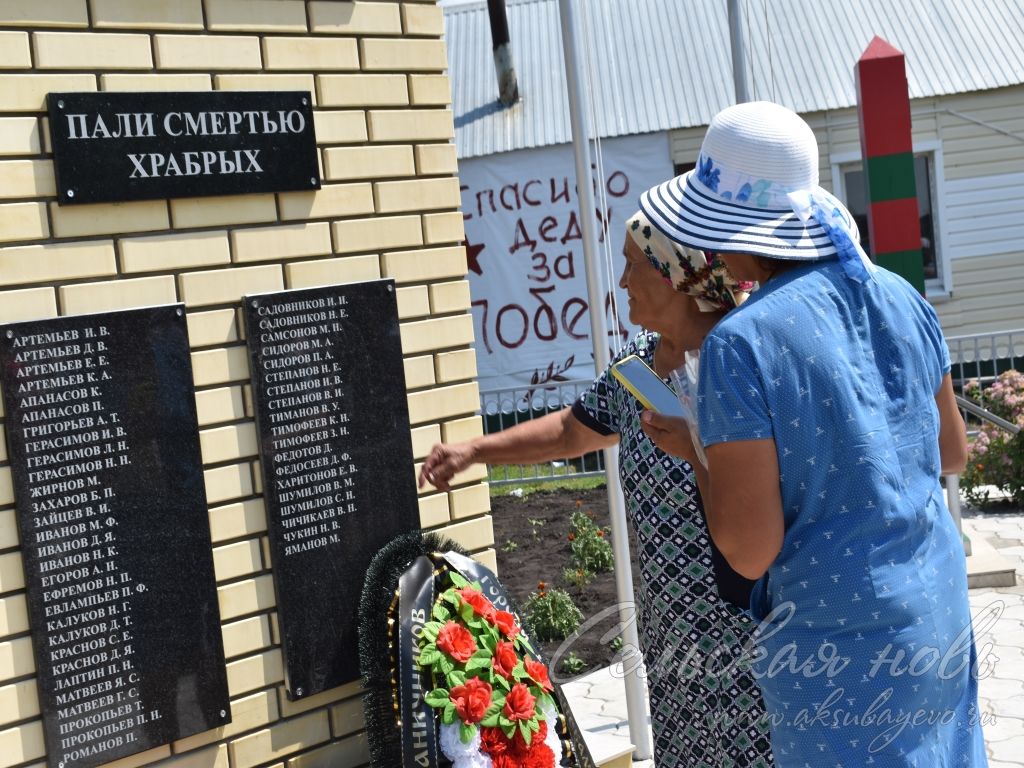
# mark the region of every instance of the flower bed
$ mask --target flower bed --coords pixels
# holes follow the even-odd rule
[[[588,628],[557,655],[563,640],[537,641],[539,649],[552,664],[551,674],[562,679],[611,664],[619,646],[614,640],[618,623],[614,608],[618,601],[613,572],[598,573],[575,584],[570,519],[575,512],[592,512],[595,528],[602,529],[609,525],[607,495],[604,488],[592,490],[561,490],[539,491],[522,497],[502,496],[492,498],[493,523],[499,576],[504,586],[520,606],[525,606],[543,581],[546,591],[565,590],[582,614],[581,625]],[[571,652],[581,661],[571,670],[562,664]],[[635,589],[639,589],[639,575],[634,559],[633,574]]]

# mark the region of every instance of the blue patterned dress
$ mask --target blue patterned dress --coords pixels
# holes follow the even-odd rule
[[[715,584],[710,543],[690,465],[661,451],[643,434],[639,420],[643,409],[634,397],[606,370],[577,401],[572,412],[586,426],[603,435],[620,435],[620,471],[628,516],[637,539],[641,581],[636,590],[641,642],[647,669],[656,765],[660,768],[767,768],[772,765],[768,733],[761,697],[741,646],[749,642],[752,623],[737,609],[720,599]],[[634,353],[652,365],[658,335],[643,332],[633,339],[612,362]]]
[[[971,671],[975,661],[962,543],[946,507],[939,481],[938,413],[934,398],[949,367],[948,352],[934,311],[908,283],[884,269],[865,285],[848,279],[837,261],[798,266],[772,280],[714,328],[702,348],[698,414],[704,443],[773,438],[777,448],[785,529],[782,551],[751,594],[751,614],[760,621],[756,669],[771,722],[774,757],[782,768],[869,766],[935,768],[987,765],[976,708],[977,682]]]

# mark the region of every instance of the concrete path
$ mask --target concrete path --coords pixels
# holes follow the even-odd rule
[[[1024,766],[1024,514],[988,515],[964,509],[964,532],[973,540],[985,539],[1016,566],[1017,586],[974,589],[969,594],[980,664],[979,697],[990,768],[1008,768]],[[620,766],[620,754],[630,746],[623,681],[607,667],[588,674],[563,686],[580,726],[593,739],[592,750],[599,765]],[[653,768],[653,761],[638,761],[631,764],[633,768]]]

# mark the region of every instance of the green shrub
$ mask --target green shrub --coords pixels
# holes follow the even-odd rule
[[[577,588],[581,588],[587,585],[592,581],[594,574],[581,568],[567,568],[563,570],[563,580],[569,585]]]
[[[559,589],[548,589],[546,583],[542,582],[538,586],[538,591],[531,594],[524,606],[524,611],[535,638],[544,641],[566,639],[579,625],[584,617],[567,592]]]
[[[579,657],[574,651],[570,651],[569,655],[562,660],[561,664],[561,668],[564,673],[575,676],[584,670],[588,666],[586,661]]]
[[[614,561],[612,548],[608,536],[608,529],[599,527],[587,513],[578,510],[572,514],[570,521],[571,529],[569,536],[573,570],[581,570],[594,574],[612,570]]]
[[[1024,505],[1024,432],[1013,435],[987,422],[982,422],[978,433],[969,445],[968,464],[961,478],[961,488],[970,502],[974,504],[985,503],[988,494],[981,486],[995,486],[1010,496],[1015,505]],[[1024,374],[1015,370],[1003,372],[989,387],[983,389],[977,381],[968,382],[964,389],[965,394],[991,412],[1020,427],[1024,427]]]

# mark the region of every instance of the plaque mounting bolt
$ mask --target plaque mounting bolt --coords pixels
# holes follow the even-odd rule
[[[222,709],[220,711],[220,717],[226,717],[227,713],[226,710]]]
[[[175,310],[176,315],[179,317],[183,316],[183,311],[180,307]]]
[[[65,105],[63,100],[59,100],[57,104],[58,106],[58,108],[63,109]]]
[[[304,689],[302,687],[298,687],[295,692],[297,696],[301,697],[304,693]]]
[[[14,334],[14,332],[10,330],[9,329],[6,333],[6,337],[9,339],[13,338]]]
[[[72,189],[70,189],[66,191],[66,196],[69,198],[74,198],[76,192]]]
[[[311,185],[315,186],[317,184],[317,180],[316,177],[311,177],[310,180]]]
[[[301,101],[302,105],[304,106],[308,105],[308,99],[306,98],[302,98]]]
[[[252,307],[254,308],[258,308],[259,306],[259,302],[257,301],[253,301],[252,303]]]

